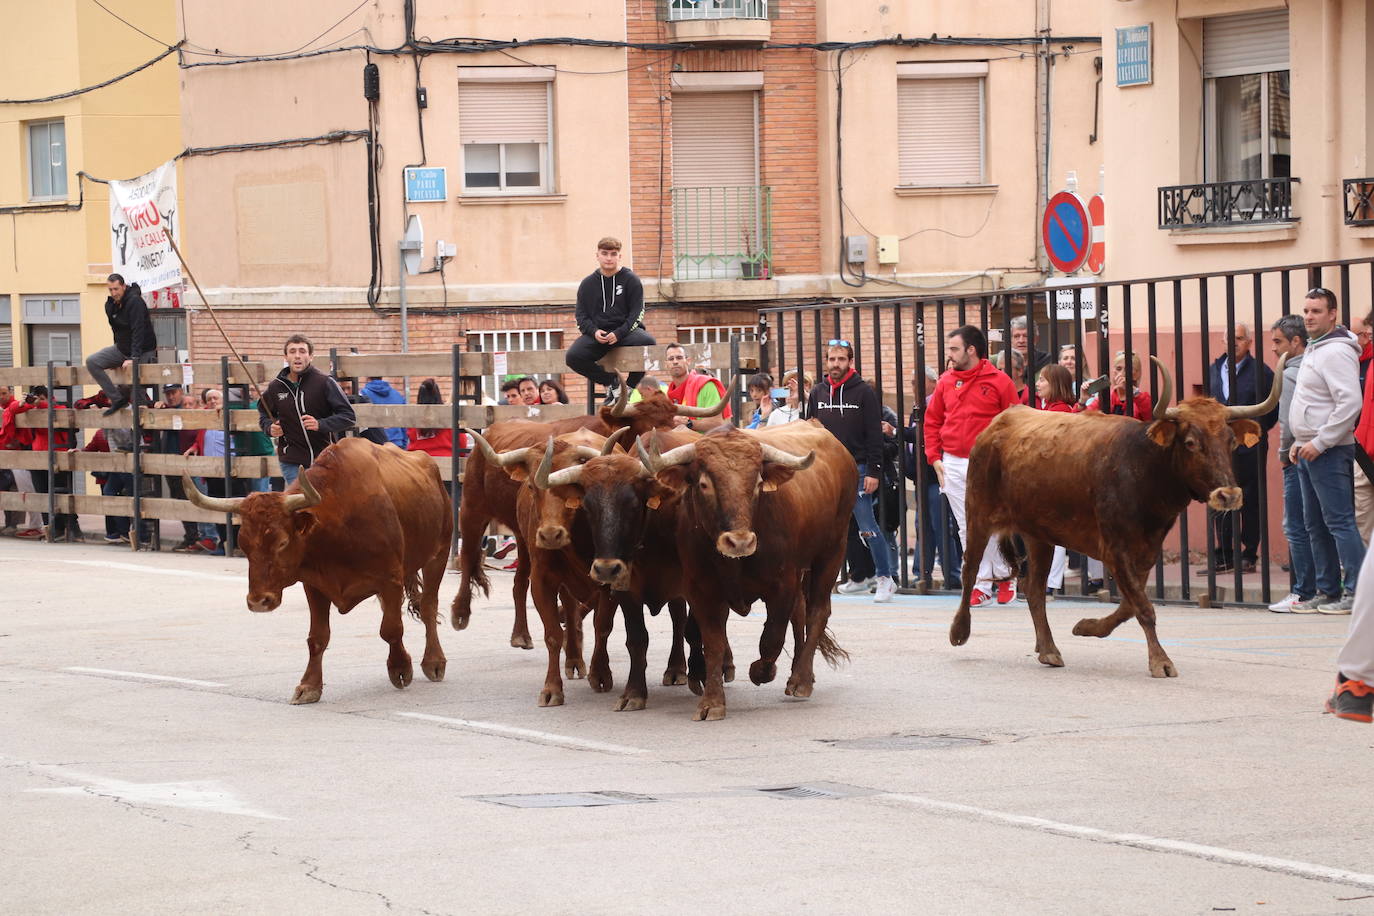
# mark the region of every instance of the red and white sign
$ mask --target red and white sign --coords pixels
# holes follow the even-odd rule
[[[1090,245],[1090,224],[1086,205],[1080,196],[1070,191],[1061,191],[1052,196],[1048,202],[1042,220],[1042,239],[1048,259],[1054,268],[1066,274],[1071,274],[1078,270],[1087,258]]]
[[[1088,212],[1090,220],[1090,246],[1086,264],[1087,269],[1094,274],[1101,274],[1105,261],[1105,205],[1103,195],[1099,193],[1090,198],[1088,205]]]
[[[156,169],[130,181],[109,181],[110,224],[113,272],[121,274],[127,284],[139,284],[144,294],[182,283],[181,266],[163,232],[164,226],[175,239],[177,210],[176,171],[175,161],[168,161]]]

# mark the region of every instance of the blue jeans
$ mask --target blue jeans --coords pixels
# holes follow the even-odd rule
[[[1301,483],[1297,465],[1283,466],[1283,530],[1290,547],[1291,591],[1304,600],[1312,598],[1316,593],[1316,573],[1306,525]]]
[[[933,472],[930,473],[926,488],[926,497],[922,509],[922,531],[923,535],[922,572],[932,569],[938,555],[945,582],[949,588],[961,589],[962,550],[959,534],[946,498],[941,491]]]
[[[301,465],[280,462],[280,466],[282,471],[282,476],[285,482],[288,487],[296,481],[301,469]]]
[[[859,473],[859,488],[858,497],[853,510],[853,515],[861,537],[872,555],[876,577],[893,577],[894,563],[892,552],[887,540],[881,533],[875,514],[874,499],[878,491],[873,494],[866,494],[863,490],[863,481],[866,471],[866,465],[861,463],[858,467]]]
[[[1342,594],[1342,566],[1344,571],[1344,589],[1353,593],[1366,550],[1355,525],[1353,483],[1354,445],[1332,446],[1312,461],[1300,459],[1297,465],[1301,482],[1305,521],[1316,574],[1316,590],[1331,597]]]

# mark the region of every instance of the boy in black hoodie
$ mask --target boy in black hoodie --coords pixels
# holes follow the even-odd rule
[[[86,368],[109,399],[111,405],[102,412],[108,416],[129,405],[129,386],[115,386],[105,371],[112,368],[129,368],[134,362],[151,363],[156,361],[157,340],[138,283],[127,287],[121,274],[113,273],[107,277],[107,288],[109,295],[105,304],[105,312],[113,333],[114,345],[95,352],[86,359]]]
[[[566,363],[573,371],[608,389],[607,403],[613,403],[619,396],[618,377],[600,366],[597,361],[617,346],[651,346],[657,342],[643,327],[645,313],[642,282],[630,269],[621,266],[621,241],[607,236],[597,243],[598,269],[580,283],[576,303],[576,323],[582,336],[570,346],[566,354]],[[630,372],[625,381],[633,390],[643,377],[644,372]]]
[[[356,415],[347,397],[334,379],[313,367],[313,343],[303,335],[297,334],[287,338],[283,352],[288,364],[266,387],[258,404],[261,430],[274,439],[283,478],[288,486],[294,483],[301,469],[310,466],[321,451],[340,438],[340,434],[356,424]]]

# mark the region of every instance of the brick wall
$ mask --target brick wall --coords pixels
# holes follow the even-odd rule
[[[631,152],[631,212],[636,271],[644,276],[672,276],[671,72],[675,67],[685,72],[763,71],[765,84],[760,99],[759,149],[761,181],[772,188],[774,274],[803,274],[820,272],[820,244],[815,51],[741,49],[668,52],[630,50],[628,103]],[[772,41],[780,43],[815,41],[816,37],[815,0],[780,0],[778,17],[771,22]],[[663,42],[666,37],[653,3],[627,0],[627,29],[630,42]]]

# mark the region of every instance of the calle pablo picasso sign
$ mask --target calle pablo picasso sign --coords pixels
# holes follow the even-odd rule
[[[175,161],[168,161],[156,169],[129,181],[110,181],[110,222],[113,272],[121,274],[129,285],[139,284],[144,294],[182,283],[180,264],[163,232],[164,227],[176,237],[175,221],[177,212],[176,176]]]

